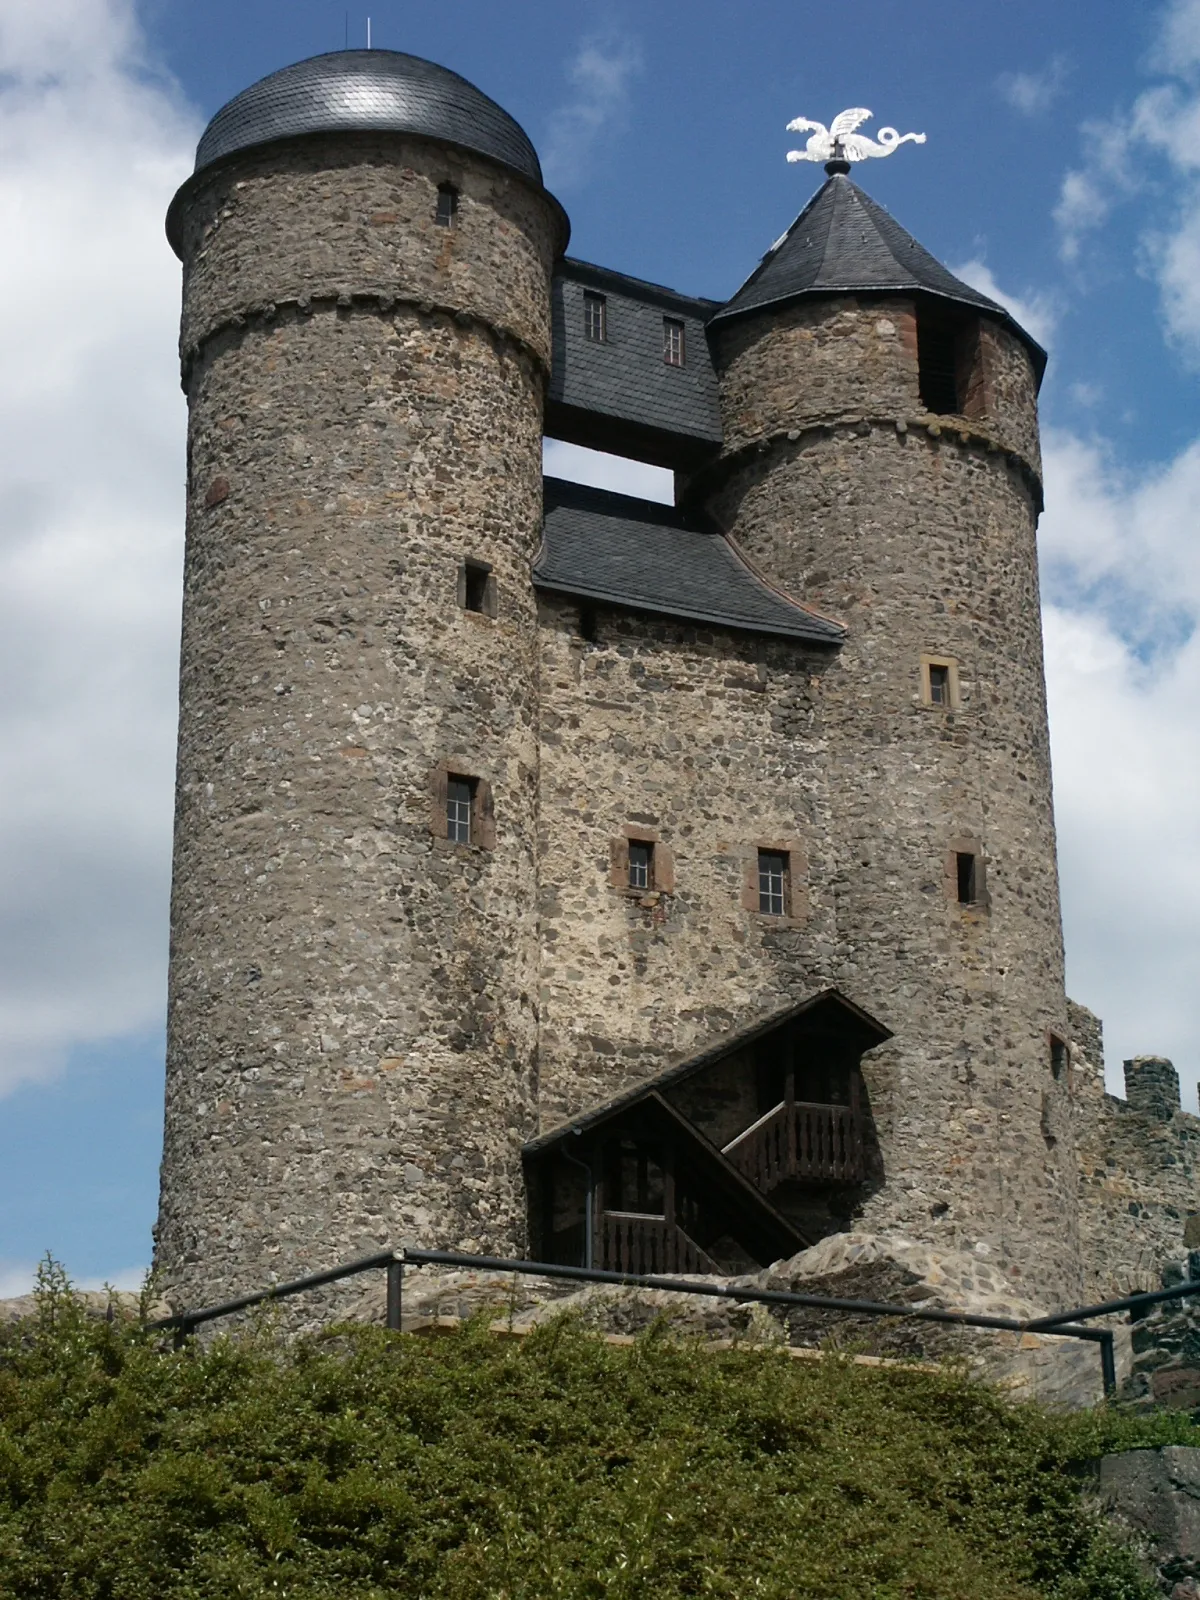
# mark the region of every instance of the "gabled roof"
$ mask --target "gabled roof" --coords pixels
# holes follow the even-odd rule
[[[757,573],[724,535],[684,515],[676,508],[547,477],[544,484],[545,504],[544,539],[532,572],[536,587],[620,606],[722,626],[782,636],[826,646],[840,645],[846,629],[775,589]]]
[[[988,313],[1016,333],[1030,350],[1039,377],[1045,366],[1046,353],[1003,307],[954,276],[878,204],[840,172],[831,176],[733,297],[709,320],[711,328],[738,316],[806,296],[861,292],[892,292],[925,295]]]
[[[860,1054],[892,1038],[892,1032],[835,988],[827,988],[803,1001],[784,1008],[672,1066],[588,1112],[574,1118],[526,1143],[523,1149],[527,1156],[548,1149],[570,1135],[582,1134],[652,1096],[661,1099],[661,1093],[717,1061],[735,1053],[780,1028],[802,1020],[816,1031],[834,1027],[843,1034]]]

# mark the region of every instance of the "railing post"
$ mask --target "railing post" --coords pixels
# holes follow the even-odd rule
[[[185,1348],[194,1331],[193,1325],[186,1320],[182,1320],[175,1325],[173,1337],[173,1350],[179,1351]]]
[[[1103,1390],[1106,1398],[1112,1398],[1117,1394],[1114,1336],[1110,1330],[1103,1330],[1103,1338],[1099,1341],[1101,1359]]]
[[[386,1326],[388,1331],[401,1331],[402,1319],[403,1264],[402,1258],[394,1258],[387,1266]]]

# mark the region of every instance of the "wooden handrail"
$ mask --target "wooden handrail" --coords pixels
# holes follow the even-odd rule
[[[717,1263],[676,1224],[663,1217],[646,1214],[603,1210],[599,1214],[597,1232],[598,1261],[603,1270],[643,1275],[687,1273],[715,1274],[720,1271]]]
[[[785,1101],[770,1110],[723,1148],[723,1154],[765,1194],[790,1178],[804,1182],[858,1182],[864,1173],[861,1128],[853,1107],[837,1104]]]
[[[740,1133],[732,1140],[722,1148],[722,1154],[728,1157],[748,1138],[786,1109],[786,1102],[781,1102],[762,1114],[759,1118]]]

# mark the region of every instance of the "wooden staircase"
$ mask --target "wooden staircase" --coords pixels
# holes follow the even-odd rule
[[[765,1195],[789,1179],[813,1183],[856,1183],[864,1176],[862,1133],[855,1107],[786,1100],[773,1107],[722,1149],[726,1158]]]

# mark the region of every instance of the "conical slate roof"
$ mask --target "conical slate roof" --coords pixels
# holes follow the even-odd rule
[[[986,312],[1007,325],[1030,347],[1039,376],[1046,362],[1045,352],[1003,307],[954,276],[880,206],[842,173],[832,175],[733,297],[708,321],[710,327],[738,316],[806,296],[861,292],[891,292],[928,295]]]

